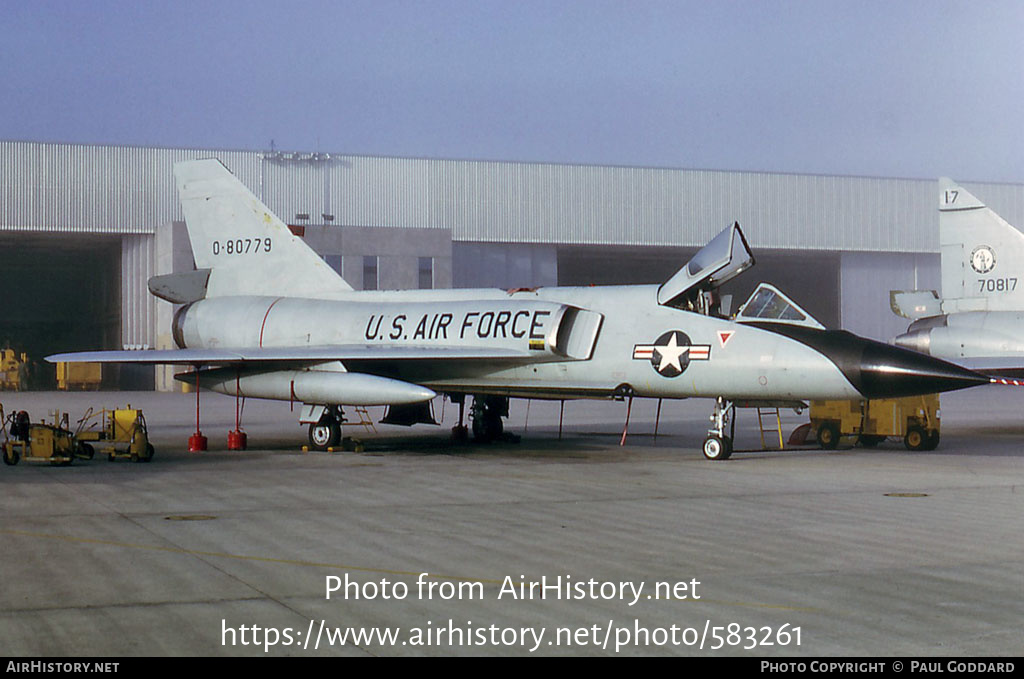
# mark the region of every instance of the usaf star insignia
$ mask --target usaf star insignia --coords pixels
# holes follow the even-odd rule
[[[656,371],[662,376],[671,378],[682,374],[692,360],[710,360],[711,345],[694,345],[686,334],[681,331],[673,330],[663,334],[651,345],[634,345],[633,356],[634,360],[649,360]]]

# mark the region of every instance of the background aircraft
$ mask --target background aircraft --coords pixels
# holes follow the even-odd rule
[[[939,179],[939,228],[941,255],[941,298],[936,291],[892,291],[891,296],[893,312],[913,320],[907,331],[893,340],[896,345],[953,361],[991,375],[1024,376],[1024,235],[970,193],[948,178]]]
[[[839,331],[826,330],[772,286],[760,286],[732,320],[721,317],[717,288],[755,263],[738,223],[724,230],[663,285],[461,290],[355,291],[217,160],[210,159],[177,163],[175,173],[197,271],[152,278],[150,291],[182,307],[174,315],[172,332],[179,350],[88,352],[51,356],[47,360],[166,363],[194,366],[179,378],[222,393],[303,403],[300,421],[309,424],[310,445],[321,450],[339,442],[342,405],[390,405],[388,420],[407,424],[432,421],[427,402],[441,392],[460,404],[472,394],[472,426],[476,438],[489,441],[500,434],[510,397],[549,398],[714,397],[716,405],[703,453],[710,459],[728,459],[733,446],[727,428],[734,402],[792,404],[807,399],[870,398],[928,393],[966,387],[988,381],[976,374],[939,360]]]

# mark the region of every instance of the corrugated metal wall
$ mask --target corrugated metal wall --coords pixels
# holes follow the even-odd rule
[[[432,225],[451,227],[453,241],[540,242],[587,245],[700,246],[733,221],[739,221],[754,248],[901,252],[938,251],[936,181],[918,180],[557,165],[437,161],[432,179]],[[968,188],[990,198],[1011,222],[1024,224],[1024,185],[968,184]]]
[[[173,163],[184,159],[214,157],[221,158],[244,181],[253,188],[259,177],[259,156],[250,152],[228,152],[187,149],[164,149],[0,141],[0,230],[28,230],[44,232],[66,232],[131,234],[152,233],[158,224],[182,218],[172,172]]]
[[[435,161],[409,159],[335,156],[335,162],[330,163],[332,208],[336,216],[335,223],[359,226],[428,228],[441,226],[432,222],[430,211],[431,186],[429,182],[429,168]]]
[[[321,223],[326,212],[336,225],[447,228],[455,241],[495,242],[699,246],[732,221],[740,220],[754,248],[892,252],[938,252],[936,181],[693,170],[414,159],[313,154],[265,154],[257,152],[0,142],[0,229],[116,233],[152,233],[156,225],[181,218],[172,173],[173,162],[190,158],[217,157],[286,221],[295,223],[297,213],[310,214],[309,223]],[[1024,185],[965,184],[1012,223],[1024,226]]]

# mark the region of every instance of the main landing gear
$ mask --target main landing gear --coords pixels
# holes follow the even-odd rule
[[[315,450],[323,451],[338,446],[341,440],[341,424],[344,420],[341,408],[337,406],[328,406],[318,421],[309,425],[308,436],[310,447]]]
[[[491,442],[501,437],[503,433],[503,426],[502,417],[507,417],[509,412],[509,398],[499,396],[475,396],[471,409],[471,417],[474,440],[481,442]]]
[[[717,397],[715,405],[715,410],[711,417],[712,428],[708,430],[708,435],[704,442],[703,451],[706,458],[712,460],[727,460],[731,455],[735,421],[734,423],[735,408],[733,403],[721,397]],[[729,434],[724,433],[729,425]]]
[[[470,411],[470,428],[463,424],[465,412],[465,394],[450,394],[449,398],[454,403],[458,403],[459,407],[458,423],[452,428],[452,440],[456,442],[465,442],[468,438],[469,431],[471,427],[474,440],[480,443],[487,443],[498,440],[502,440],[510,442],[518,442],[519,436],[504,432],[502,417],[508,417],[509,411],[509,398],[504,396],[486,395],[474,395]]]

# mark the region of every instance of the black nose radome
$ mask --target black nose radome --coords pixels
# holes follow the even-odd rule
[[[989,378],[946,361],[905,349],[858,338],[866,342],[860,363],[861,384],[854,384],[867,399],[908,396],[956,390],[989,383]]]
[[[988,377],[934,357],[860,337],[846,331],[825,330],[773,323],[758,323],[753,325],[789,337],[816,350],[831,360],[857,390],[867,399],[903,397],[956,390],[989,383]]]

